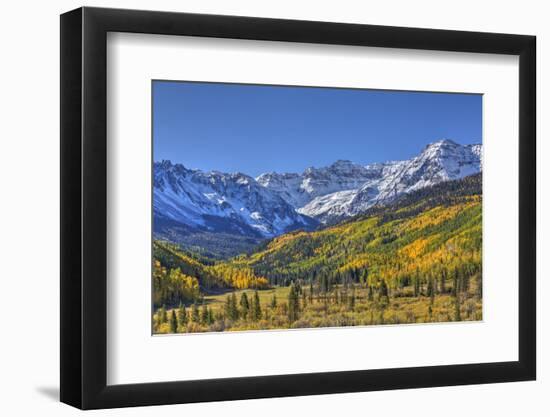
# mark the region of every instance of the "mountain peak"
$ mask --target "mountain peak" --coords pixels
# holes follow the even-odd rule
[[[450,139],[449,139],[444,138],[437,141],[431,143],[427,145],[424,149],[439,148],[445,146],[460,147],[461,145],[454,141]]]
[[[336,160],[333,164],[330,165],[333,167],[344,167],[356,165],[351,161],[349,160],[338,159],[340,160]]]
[[[168,160],[162,159],[164,160],[154,162],[155,167],[164,168],[162,169],[167,169],[173,166],[172,162],[169,160]]]
[[[435,142],[428,144],[422,151],[420,155],[421,157],[430,159],[437,158],[450,158],[459,157],[469,150],[468,145],[461,145],[452,140],[448,139],[442,139]]]
[[[183,164],[179,163],[173,163],[172,161],[163,159],[159,162],[154,162],[154,170],[162,172],[172,172],[179,175],[189,173],[194,171],[187,168]]]

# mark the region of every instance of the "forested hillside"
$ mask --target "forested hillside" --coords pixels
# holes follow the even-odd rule
[[[254,254],[235,259],[233,263],[251,266],[256,272],[269,278],[272,284],[284,284],[297,279],[319,281],[323,279],[338,283],[345,281],[377,283],[382,278],[392,289],[413,280],[440,279],[456,272],[461,275],[467,271],[471,275],[478,271],[481,261],[481,174],[461,180],[444,183],[407,195],[391,206],[371,208],[366,214],[340,224],[313,233],[295,232],[275,238]]]
[[[481,173],[459,180],[445,182],[407,194],[388,206],[370,208],[366,213],[314,232],[296,231],[279,236],[260,245],[255,251],[223,261],[213,261],[194,254],[181,252],[174,244],[154,242],[154,332],[210,331],[297,327],[314,327],[481,319],[482,277],[481,271],[482,221]]]

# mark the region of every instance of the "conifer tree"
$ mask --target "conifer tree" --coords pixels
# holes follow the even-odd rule
[[[242,317],[246,320],[248,316],[249,312],[250,306],[246,292],[243,292],[241,296],[240,302],[241,312]]]
[[[327,281],[327,277],[323,274],[320,278],[319,285],[320,292],[324,294],[325,293],[327,292],[328,285]]]
[[[287,303],[283,302],[281,305],[282,314],[287,315],[288,313],[288,307]]]
[[[168,320],[167,313],[165,305],[164,304],[161,308],[160,315],[160,322],[162,323],[166,323]]]
[[[365,268],[361,276],[361,283],[365,286],[367,285],[368,281],[368,270],[369,269]]]
[[[185,306],[181,303],[180,303],[177,314],[178,316],[178,321],[181,326],[185,326],[187,323],[188,322],[187,313]]]
[[[442,294],[446,293],[445,278],[446,273],[444,271],[446,270],[443,270],[441,274],[440,281],[440,293]]]
[[[430,304],[432,304],[433,306],[435,293],[434,286],[434,282],[433,277],[430,277],[429,281],[428,282],[427,293],[428,291],[428,297],[430,297]]]
[[[236,295],[233,291],[230,298],[229,309],[229,318],[232,320],[238,320],[239,316],[239,312],[238,312]]]
[[[297,320],[299,312],[299,304],[298,295],[294,286],[295,285],[291,285],[288,297],[288,318],[291,323]]]
[[[202,304],[201,317],[201,323],[207,325],[205,324],[209,324],[208,309],[207,305],[204,303]]]
[[[229,319],[231,314],[231,298],[229,294],[226,298],[224,305],[224,309],[225,317]]]
[[[256,321],[260,320],[262,315],[261,308],[258,291],[255,291],[253,301],[254,299],[253,308],[253,319]]]
[[[277,307],[277,299],[275,294],[274,293],[271,301],[271,308],[274,309]]]
[[[215,320],[214,318],[214,314],[212,309],[210,307],[208,310],[208,324],[213,324]]]
[[[170,326],[170,332],[173,333],[177,333],[178,325],[177,317],[175,311],[173,310],[171,311]]]
[[[353,286],[352,289],[350,296],[348,300],[349,309],[352,311],[354,310],[355,306],[355,289]]]
[[[199,310],[196,302],[192,305],[191,314],[191,318],[193,322],[198,323],[200,320],[199,314]]]
[[[459,292],[458,285],[459,287],[459,278],[458,269],[455,269],[453,275],[453,281],[452,296],[456,298]]]
[[[383,279],[381,280],[379,291],[379,299],[383,302],[388,302],[389,300],[388,292],[388,288],[385,280]]]
[[[301,288],[300,280],[296,280],[295,283],[295,288],[298,295],[301,295],[302,291],[302,286]]]
[[[459,296],[458,295],[454,297],[454,321],[461,321],[461,317],[460,306]]]

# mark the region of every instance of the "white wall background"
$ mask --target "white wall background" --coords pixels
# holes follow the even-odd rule
[[[78,1],[60,0],[55,2],[10,2],[3,5],[0,38],[2,57],[0,68],[1,145],[0,182],[3,196],[0,211],[1,294],[0,313],[3,334],[0,346],[0,409],[4,415],[75,415],[78,411],[58,402],[59,278],[59,14],[82,5]],[[541,214],[550,210],[550,192],[546,185],[550,177],[550,165],[542,166],[550,157],[550,146],[542,140],[549,130],[543,117],[550,88],[544,74],[548,74],[550,31],[544,2],[535,0],[513,1],[480,1],[462,0],[454,3],[430,0],[371,2],[364,1],[278,0],[194,0],[180,1],[158,0],[88,1],[85,5],[302,19],[419,27],[532,34],[538,36],[538,193],[539,227],[538,270],[538,337],[539,361],[537,382],[336,395],[99,411],[94,415],[175,415],[272,416],[313,413],[319,416],[332,416],[345,413],[379,415],[439,416],[492,415],[508,416],[519,415],[539,416],[548,415],[550,408],[545,396],[550,390],[550,367],[549,363],[550,327],[546,322],[550,315],[550,303],[543,303],[550,289],[548,280],[549,266],[542,262],[550,249],[550,219]]]

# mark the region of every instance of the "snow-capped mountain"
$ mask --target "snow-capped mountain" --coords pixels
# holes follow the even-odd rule
[[[272,172],[261,175],[255,179],[242,173],[205,172],[186,168],[182,165],[165,161],[154,163],[154,205],[155,227],[168,221],[196,230],[261,238],[271,237],[296,229],[314,229],[320,222],[328,223],[361,213],[376,204],[386,204],[406,193],[449,180],[458,179],[481,171],[482,148],[480,144],[463,146],[450,140],[441,140],[426,146],[419,155],[408,160],[377,163],[364,166],[348,161],[339,160],[327,167],[306,169],[303,173],[280,173]]]
[[[283,173],[281,174],[273,172],[263,174],[255,179],[261,185],[277,193],[296,209],[304,206],[315,198],[324,196],[338,191],[356,189],[360,187],[366,182],[376,177],[377,173],[370,168],[355,164],[350,161],[339,160],[329,166],[322,168],[309,167],[302,174],[290,173]]]
[[[206,172],[188,169],[179,164],[173,164],[169,161],[162,161],[154,164],[153,206],[156,223],[168,220],[188,227],[211,232],[223,232],[253,236],[270,237],[299,228],[311,229],[317,225],[316,221],[301,214],[276,193],[257,183],[255,179],[241,173],[228,174],[217,172]]]
[[[400,195],[445,181],[462,178],[480,172],[481,168],[480,163],[481,145],[471,145],[463,146],[449,140],[440,140],[425,147],[421,154],[409,160],[393,164],[391,172],[386,174],[379,184],[379,193],[376,197],[376,202],[382,202],[394,199]],[[356,197],[360,196],[364,190],[360,189]],[[363,188],[369,185],[365,184]]]
[[[482,144],[464,146],[449,140],[441,140],[426,146],[419,155],[409,160],[378,163],[363,166],[347,161],[339,161],[326,168],[309,168],[302,174],[264,174],[257,178],[258,183],[276,192],[284,199],[296,208],[298,212],[317,219],[324,223],[359,214],[375,204],[383,204],[391,201],[403,194],[444,181],[456,179],[477,173],[481,170]]]

